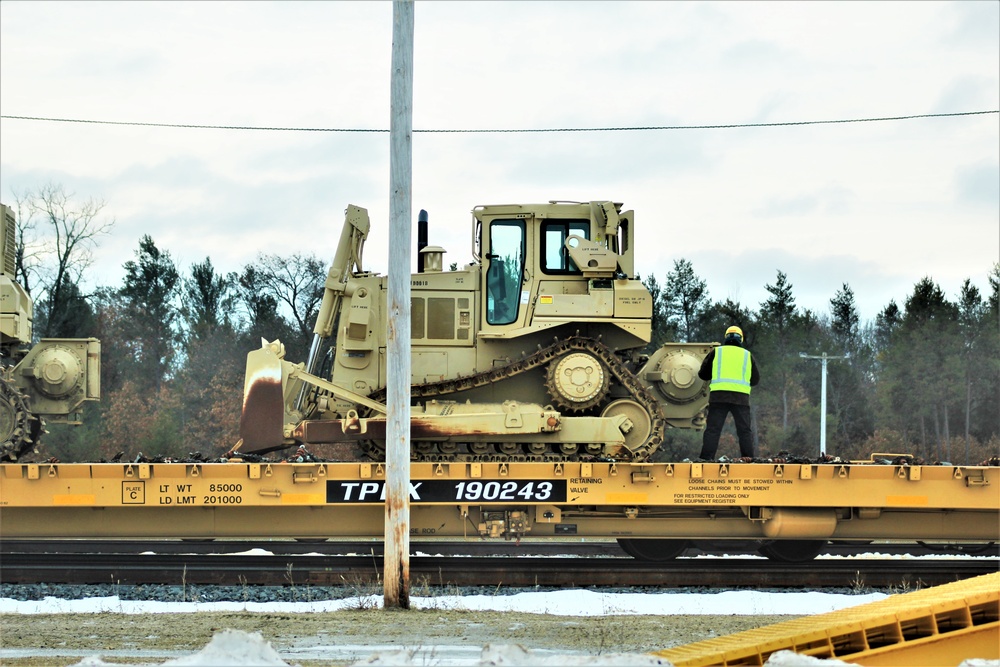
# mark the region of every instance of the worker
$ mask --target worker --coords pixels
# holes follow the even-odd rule
[[[744,340],[742,329],[737,326],[730,326],[726,331],[723,344],[710,352],[704,360],[699,371],[699,377],[709,383],[710,393],[706,426],[703,436],[703,446],[700,456],[701,460],[715,460],[721,434],[727,415],[732,413],[737,433],[741,457],[752,460],[754,453],[751,422],[750,399],[751,387],[756,386],[760,378],[758,365],[749,351],[743,348]]]

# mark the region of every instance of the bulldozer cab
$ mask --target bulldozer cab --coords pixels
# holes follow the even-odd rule
[[[624,308],[628,303],[615,297],[616,292],[629,293],[630,274],[633,268],[631,234],[632,211],[620,212],[620,205],[612,202],[551,202],[541,205],[482,206],[475,209],[477,256],[482,265],[481,278],[483,301],[481,335],[509,335],[520,330],[551,326],[558,320],[593,317],[643,317],[643,307],[616,313],[616,300]]]

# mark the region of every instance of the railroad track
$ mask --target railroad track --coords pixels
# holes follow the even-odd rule
[[[325,540],[321,539],[235,540],[157,539],[148,540],[83,539],[28,539],[0,540],[0,557],[15,553],[55,553],[136,554],[151,552],[161,554],[224,553],[238,553],[261,549],[274,554],[382,555],[383,540]],[[445,540],[410,540],[411,555],[473,556],[492,557],[554,556],[630,558],[614,540],[561,541],[555,540],[493,541],[470,539],[465,541]],[[853,556],[868,553],[921,556],[973,555],[1000,558],[1000,544],[971,544],[925,545],[918,543],[894,543],[834,542],[826,545],[821,554],[835,556]],[[730,540],[713,542],[699,541],[685,552],[685,556],[708,555],[756,555],[756,543],[751,540]]]
[[[434,555],[410,556],[411,583],[435,587],[651,587],[856,588],[860,586],[876,588],[932,586],[999,570],[998,558],[952,559],[947,558],[819,560],[806,563],[775,563],[757,558],[681,558],[664,563],[652,563],[595,552],[591,557],[558,557],[553,553],[519,557]],[[220,543],[156,542],[153,551],[121,553],[123,545],[130,548],[137,543],[116,543],[117,551],[12,551],[10,542],[3,545],[0,584],[147,584],[239,586],[251,585],[294,586],[367,586],[379,583],[384,571],[382,557],[375,552],[373,543],[352,543],[369,549],[368,555],[335,555],[315,553],[320,545],[289,542],[311,552],[274,554],[255,550],[243,553],[220,553]],[[164,553],[164,545],[187,549],[187,553]],[[610,549],[615,543],[588,545],[591,550]],[[544,545],[545,550],[559,546],[565,555],[565,545]]]

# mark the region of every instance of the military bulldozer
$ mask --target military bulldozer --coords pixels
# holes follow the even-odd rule
[[[480,206],[473,209],[473,261],[458,270],[442,271],[444,248],[427,245],[423,211],[418,238],[418,273],[411,275],[411,452],[413,460],[452,461],[649,460],[662,443],[666,427],[703,429],[709,389],[698,377],[699,364],[714,344],[669,343],[648,354],[643,351],[651,339],[652,296],[634,272],[634,214],[609,201]],[[267,342],[248,354],[240,432],[242,452],[267,452],[297,445],[356,442],[356,454],[385,460],[387,277],[363,270],[362,254],[370,223],[366,209],[350,205],[327,280],[308,361],[296,364],[285,359],[281,341]]]
[[[40,440],[45,431],[46,420],[53,423],[79,424],[82,403],[100,399],[100,342],[96,339],[44,339],[32,344],[33,301],[26,291],[15,279],[16,237],[16,220],[12,209],[0,203],[0,334],[0,461],[16,461],[39,451]]]

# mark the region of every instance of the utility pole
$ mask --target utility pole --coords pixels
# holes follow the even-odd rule
[[[818,359],[822,361],[821,382],[821,414],[820,437],[820,456],[825,456],[826,452],[826,396],[827,374],[827,364],[828,360],[839,360],[849,358],[849,353],[839,356],[829,356],[824,352],[821,356],[813,355],[809,355],[800,352],[799,357],[806,359]]]
[[[390,203],[389,258],[387,297],[388,318],[387,329],[387,394],[384,577],[384,607],[409,609],[410,449],[411,314],[410,305],[410,264],[412,192],[412,128],[414,0],[393,0],[393,21],[391,71],[390,168]]]

